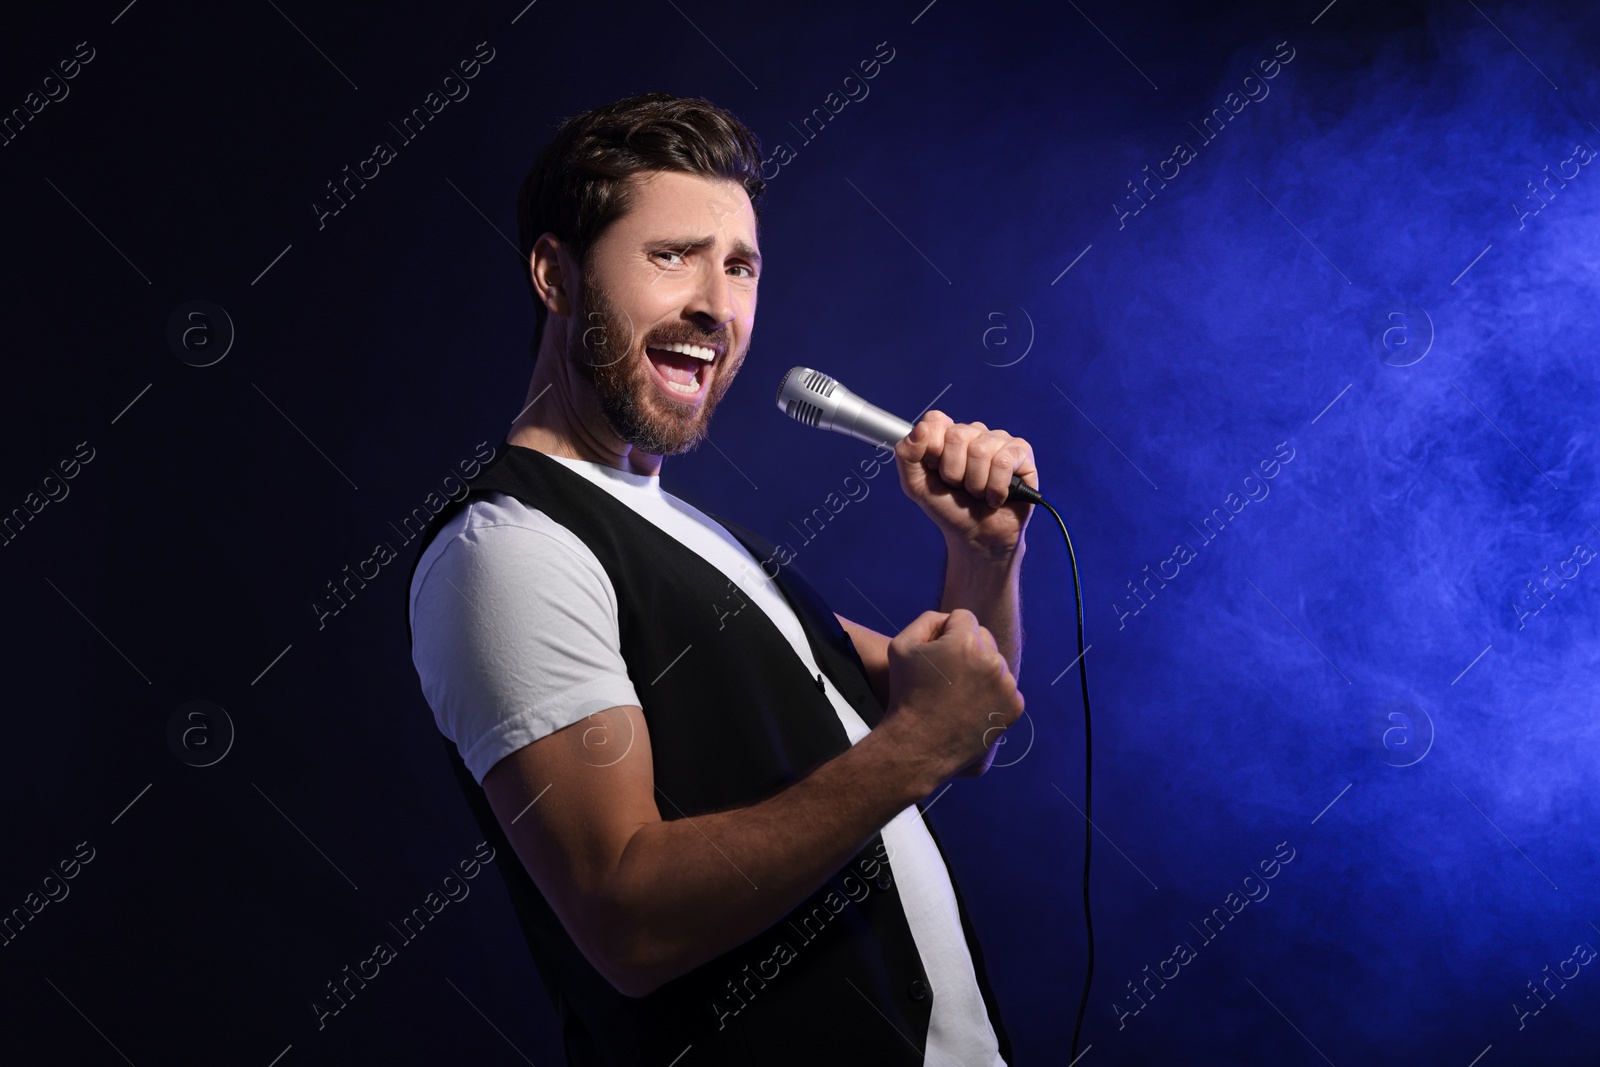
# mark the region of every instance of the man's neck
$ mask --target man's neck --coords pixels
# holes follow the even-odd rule
[[[576,375],[569,360],[541,350],[521,412],[506,437],[509,444],[530,448],[551,455],[597,463],[632,473],[658,477],[663,457],[635,448],[612,433],[592,399],[592,392]],[[590,404],[584,405],[578,397],[590,398]]]

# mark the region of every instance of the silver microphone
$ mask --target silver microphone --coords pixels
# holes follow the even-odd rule
[[[777,392],[777,405],[784,413],[806,425],[845,434],[869,444],[889,448],[912,431],[913,424],[868,402],[822,372],[797,365],[786,373]],[[1010,495],[1036,505],[1045,502],[1038,492],[1014,475],[1010,487]]]
[[[890,447],[912,431],[912,424],[864,400],[827,375],[807,367],[794,367],[785,376],[778,390],[777,405],[787,414],[806,425],[842,433],[869,444]]]

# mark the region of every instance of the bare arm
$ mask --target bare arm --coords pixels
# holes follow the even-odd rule
[[[855,854],[874,832],[979,754],[991,712],[1014,722],[1024,703],[995,644],[969,612],[946,617],[930,611],[895,639],[885,653],[900,696],[879,727],[863,740],[782,791],[749,807],[663,821],[660,810],[679,814],[655,789],[648,729],[639,707],[614,707],[526,746],[495,764],[482,781],[492,807],[525,866],[585,956],[622,993],[640,997],[758,934],[802,901]]]
[[[934,522],[944,536],[947,556],[941,611],[960,607],[972,611],[993,635],[1013,674],[1019,676],[1023,635],[1020,610],[1020,571],[1025,549],[1025,531],[1033,506],[1010,501],[1009,486],[1014,475],[1036,490],[1039,484],[1031,447],[1025,440],[977,422],[957,424],[942,412],[930,409],[894,448],[903,490]]]
[[[1014,677],[1019,679],[1024,634],[1020,601],[1020,575],[1025,546],[1019,543],[1014,554],[1004,560],[976,562],[968,555],[953,549],[948,551],[944,586],[939,610],[946,613],[961,607],[971,611],[992,634]]]

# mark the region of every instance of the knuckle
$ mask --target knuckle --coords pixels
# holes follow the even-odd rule
[[[999,454],[1004,446],[1002,442],[995,439],[991,434],[981,434],[974,437],[969,446],[969,453],[980,457],[989,458]]]

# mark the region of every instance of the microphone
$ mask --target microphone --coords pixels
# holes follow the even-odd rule
[[[786,373],[778,389],[777,406],[786,414],[806,425],[845,434],[869,444],[890,448],[913,429],[912,424],[866,401],[824,373],[797,365]],[[1014,474],[1010,485],[1008,501],[1018,499],[1034,504],[1044,504],[1043,497]]]

